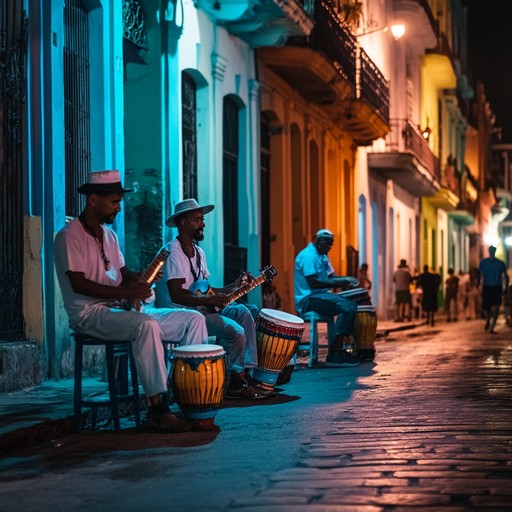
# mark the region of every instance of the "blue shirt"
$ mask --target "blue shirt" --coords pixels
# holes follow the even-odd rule
[[[303,305],[306,299],[313,295],[329,292],[329,288],[311,288],[307,281],[307,276],[314,276],[321,280],[327,280],[330,275],[334,273],[334,270],[327,255],[321,255],[318,251],[313,243],[309,243],[296,257],[294,271],[294,285],[295,307],[298,313],[301,314]]]
[[[502,286],[502,278],[504,273],[506,277],[506,265],[500,260],[496,258],[492,259],[488,257],[481,261],[479,267],[479,271],[483,278],[483,284],[486,286]]]

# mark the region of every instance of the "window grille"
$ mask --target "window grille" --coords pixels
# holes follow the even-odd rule
[[[24,330],[22,310],[23,270],[23,157],[24,107],[26,99],[26,60],[27,38],[27,19],[20,0],[0,0],[0,104],[0,341],[24,339]]]
[[[196,96],[196,84],[190,75],[183,71],[182,76],[182,121],[183,167],[183,198],[197,198],[197,147]]]
[[[65,41],[64,48],[64,92],[65,114],[65,171],[66,193],[66,216],[76,217],[85,205],[85,197],[77,192],[77,188],[87,181],[87,175],[91,167],[90,126],[90,95],[89,58],[89,37],[88,14],[83,2],[79,0],[66,0],[64,6]]]

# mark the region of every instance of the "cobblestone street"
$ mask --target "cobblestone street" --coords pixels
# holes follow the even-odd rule
[[[136,511],[159,507],[168,511],[237,510],[251,512],[320,511],[355,512],[450,511],[510,511],[512,507],[512,353],[511,330],[501,323],[495,336],[484,332],[482,320],[448,324],[441,320],[434,329],[423,326],[407,331],[394,332],[376,342],[377,355],[374,363],[366,363],[354,368],[301,367],[294,372],[291,383],[285,387],[280,398],[264,403],[229,403],[217,413],[218,433],[191,433],[163,436],[126,430],[118,434],[110,432],[88,432],[17,451],[0,460],[0,493],[3,510],[39,511],[60,505],[62,510],[113,510]]]

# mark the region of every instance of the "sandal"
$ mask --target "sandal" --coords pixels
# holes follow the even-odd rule
[[[177,433],[190,431],[192,428],[192,424],[179,418],[169,410],[170,409],[162,404],[157,404],[149,407],[146,418],[146,426],[160,430],[169,433]]]

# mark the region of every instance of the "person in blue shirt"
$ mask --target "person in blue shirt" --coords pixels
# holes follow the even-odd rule
[[[332,232],[326,229],[321,229],[316,234],[315,238],[296,256],[294,271],[294,284],[295,306],[297,312],[301,316],[310,311],[329,316],[337,316],[335,328],[336,336],[334,341],[330,347],[326,360],[326,366],[357,366],[361,362],[349,352],[353,344],[353,334],[357,312],[357,304],[353,301],[330,291],[337,288],[345,289],[359,286],[359,281],[353,277],[346,277],[336,276],[333,268],[327,255],[334,243],[334,236]]]
[[[489,257],[482,259],[479,266],[479,275],[477,285],[483,280],[482,298],[482,309],[486,318],[485,329],[492,334],[496,334],[495,327],[502,299],[503,293],[507,290],[509,283],[506,266],[504,262],[495,257],[496,247],[490,245],[489,250]]]

